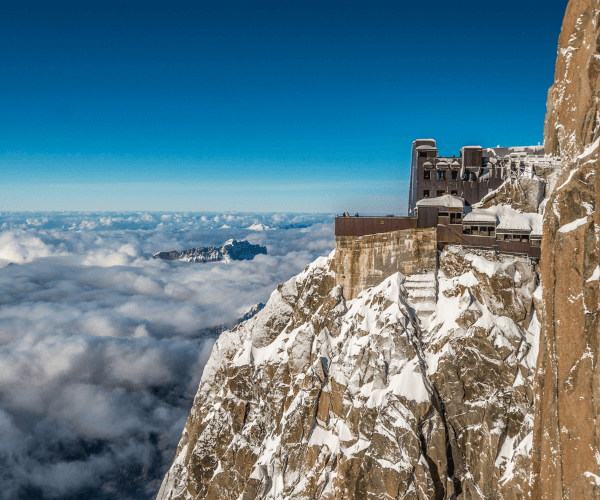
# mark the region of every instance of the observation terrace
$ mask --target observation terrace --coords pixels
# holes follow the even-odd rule
[[[527,232],[517,230],[500,233],[495,231],[496,227],[495,223],[487,222],[485,227],[464,224],[456,217],[451,217],[451,212],[439,207],[423,207],[419,212],[417,217],[385,216],[336,216],[335,221],[335,232],[336,240],[341,237],[360,237],[397,231],[412,230],[428,228],[437,228],[437,243],[439,250],[449,244],[456,244],[468,247],[477,248],[505,253],[526,255],[533,259],[540,260],[541,250],[538,239]]]

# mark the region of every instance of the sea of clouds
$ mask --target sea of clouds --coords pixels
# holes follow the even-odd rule
[[[68,213],[0,213],[0,498],[13,499],[143,499],[154,497],[172,460],[219,325],[232,325],[252,305],[266,301],[275,287],[301,271],[318,256],[327,254],[335,247],[332,215],[298,214],[198,213]],[[218,245],[231,238],[267,245],[268,255],[258,255],[251,261],[202,264],[152,259],[155,252]],[[258,231],[245,229],[254,223],[277,229]]]

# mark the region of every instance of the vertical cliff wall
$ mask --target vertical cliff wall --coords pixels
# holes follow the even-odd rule
[[[600,72],[600,2],[596,0],[571,0],[568,5],[560,37],[554,86],[549,91],[545,133],[545,152],[562,156],[562,168],[549,183],[550,196],[545,211],[541,266],[544,315],[536,381],[536,411],[534,431],[532,499],[583,499],[600,498],[600,384],[597,365],[600,348],[598,325],[598,281],[600,274],[598,263],[598,214],[595,207],[599,186],[596,172],[599,132],[598,97],[598,80]]]
[[[378,285],[385,279],[397,272],[407,275],[430,273],[436,270],[437,252],[436,227],[424,229],[412,229],[396,231],[359,237],[345,236],[336,236],[335,268],[336,284],[342,287],[345,299],[350,300],[356,298],[360,292],[370,287]]]

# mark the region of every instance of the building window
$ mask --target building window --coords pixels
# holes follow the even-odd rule
[[[541,246],[541,240],[537,239],[531,239],[530,244],[532,245],[530,246],[534,246],[538,247]]]
[[[439,217],[449,217],[449,213],[447,212],[439,212]]]
[[[423,151],[420,151],[418,155],[420,157],[427,157],[427,152]]]
[[[458,180],[458,176],[459,172],[456,170],[452,170],[451,175],[451,179],[454,180]]]
[[[445,180],[446,178],[446,172],[444,171],[438,171],[437,174],[437,179],[440,180]]]
[[[476,174],[474,173],[472,173],[470,174],[471,178],[470,180],[472,181],[476,181],[477,179]]]
[[[456,196],[458,196],[458,191],[456,190],[451,190],[451,195]]]
[[[425,170],[424,173],[424,179],[427,180],[431,179],[430,171],[429,170]]]
[[[511,241],[512,239],[510,234],[504,234],[504,240],[507,241]]]
[[[443,190],[437,190],[436,195],[438,197],[443,196],[447,193]]]
[[[470,235],[471,233],[471,227],[469,226],[463,226],[463,234]]]
[[[429,198],[430,196],[430,191],[428,190],[424,190],[423,193],[423,197],[425,198]]]

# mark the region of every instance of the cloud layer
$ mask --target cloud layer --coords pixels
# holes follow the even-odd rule
[[[172,458],[216,334],[215,325],[231,324],[256,302],[265,302],[276,285],[296,274],[319,255],[328,254],[335,244],[330,216],[293,214],[52,213],[40,214],[0,213],[0,458],[1,498],[152,498]],[[248,261],[202,264],[151,259],[154,252],[220,244],[232,237],[266,245],[269,253]],[[254,223],[276,227],[277,231],[252,231],[244,229]],[[230,229],[217,229],[226,223]]]

